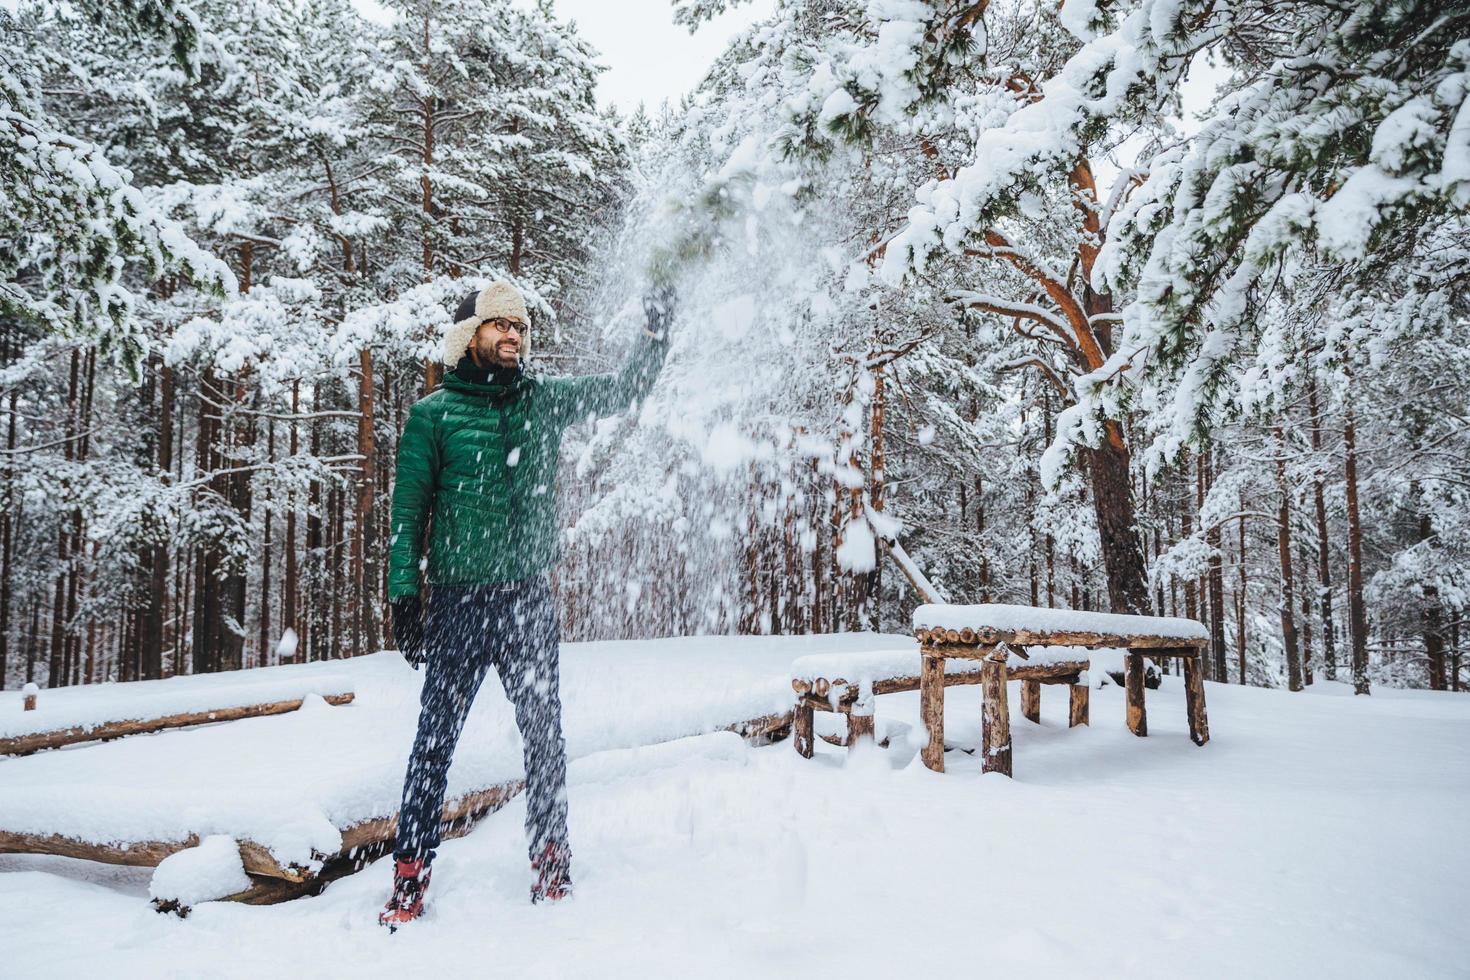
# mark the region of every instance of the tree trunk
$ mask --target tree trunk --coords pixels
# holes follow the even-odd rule
[[[1238,681],[1243,687],[1247,682],[1247,592],[1248,586],[1246,556],[1246,520],[1244,514],[1244,501],[1242,497],[1240,508],[1242,512],[1238,522],[1238,556],[1236,602]]]
[[[1318,560],[1318,605],[1321,625],[1324,669],[1326,678],[1335,681],[1337,677],[1334,624],[1333,619],[1328,525],[1326,515],[1324,489],[1320,475],[1314,475],[1313,484],[1314,507],[1317,530]],[[1308,380],[1309,407],[1311,416],[1311,443],[1315,456],[1320,456],[1322,445],[1321,433],[1322,427],[1318,405],[1315,374],[1310,374]]]
[[[433,281],[435,260],[432,233],[434,222],[433,187],[429,174],[434,162],[435,136],[435,97],[430,93],[420,98],[421,120],[422,168],[420,181],[422,220],[421,232],[422,246],[423,281],[427,283]],[[430,76],[432,44],[430,14],[426,7],[423,17],[422,32],[423,71],[425,79]],[[431,392],[440,384],[441,368],[438,358],[431,356],[425,362],[425,395]]]
[[[306,513],[306,548],[308,556],[306,604],[302,619],[305,660],[323,660],[324,604],[322,600],[322,590],[327,568],[323,536],[324,495],[321,480],[313,479],[309,486]],[[312,418],[309,451],[312,457],[319,458],[322,450],[320,418]],[[321,382],[317,382],[313,385],[312,404],[314,412],[323,407]]]
[[[26,647],[26,664],[25,683],[29,684],[35,682],[35,669],[37,657],[37,644],[40,638],[40,609],[41,601],[39,595],[32,600],[29,632]]]
[[[343,557],[348,551],[342,547],[346,540],[346,490],[340,486],[333,488],[331,495],[332,504],[327,552],[331,557],[331,582],[350,581],[350,568],[343,568]],[[351,654],[346,637],[346,618],[344,614],[345,589],[334,587],[330,589],[331,599],[331,624],[328,656],[332,659],[340,659]]]
[[[272,540],[272,529],[274,514],[270,496],[266,494],[262,500],[262,534],[258,612],[257,665],[267,666],[273,663],[271,636],[272,619],[271,613],[272,570],[274,559]],[[267,462],[275,462],[275,419],[270,419],[267,424],[268,433],[267,444]]]
[[[1431,690],[1446,690],[1446,661],[1439,591],[1436,585],[1426,583],[1423,587],[1423,604],[1422,618],[1428,685]],[[1421,494],[1415,493],[1415,499],[1421,499],[1421,511],[1418,524],[1419,539],[1421,543],[1428,542],[1431,537],[1431,521],[1426,509],[1422,505]]]
[[[374,369],[371,351],[364,347],[359,353],[358,441],[357,450],[362,457],[359,467],[356,524],[353,540],[353,575],[356,621],[351,654],[371,653],[378,649],[375,577],[371,557],[376,544],[374,505],[375,488],[374,471],[375,459],[374,436]]]
[[[1181,494],[1180,507],[1181,521],[1180,536],[1181,540],[1188,538],[1193,534],[1192,516],[1194,512],[1192,486],[1197,480],[1186,479],[1193,474],[1186,455],[1181,458],[1181,476],[1187,477],[1181,481]],[[1196,580],[1191,577],[1183,582],[1185,617],[1193,620],[1198,619],[1200,615],[1197,599]]]
[[[1310,597],[1312,589],[1304,582],[1300,592],[1300,604],[1303,678],[1304,686],[1310,686],[1314,683],[1313,662],[1314,646],[1313,642],[1312,613]],[[1305,543],[1298,537],[1298,564],[1303,570],[1304,576],[1308,565],[1308,552]]]
[[[83,390],[78,453],[79,462],[85,463],[90,457],[90,432],[96,385],[95,385],[97,350],[93,348],[87,351],[85,384]],[[73,579],[67,619],[74,622],[79,614],[84,591],[89,591],[87,573],[96,562],[79,562]],[[71,684],[83,683],[83,634],[78,628],[72,635]],[[79,558],[84,552],[84,543],[87,539],[82,511],[79,507],[73,514],[74,542],[73,551]],[[95,541],[90,553],[94,559],[99,549]],[[93,620],[89,616],[89,626]]]
[[[1278,494],[1278,549],[1280,568],[1280,583],[1278,607],[1283,634],[1289,690],[1299,693],[1304,687],[1301,658],[1295,619],[1293,569],[1292,564],[1290,518],[1290,492],[1287,484],[1285,461],[1286,445],[1282,426],[1278,424],[1275,428],[1277,455],[1275,466]]]
[[[881,366],[874,370],[873,377],[874,384],[870,431],[871,448],[870,463],[870,498],[873,510],[881,513],[884,507],[885,479],[884,432],[886,404],[885,374]],[[868,620],[868,628],[875,632],[881,632],[881,576],[882,562],[876,558],[881,552],[875,551],[874,566],[868,577],[866,588],[871,614]],[[985,574],[982,570],[982,584]]]
[[[7,473],[4,489],[4,506],[0,508],[0,691],[5,689],[8,675],[10,616],[12,601],[14,530],[16,504],[13,488],[13,480]],[[17,442],[17,402],[19,394],[18,388],[12,388],[10,393],[6,443],[7,451],[13,455]]]
[[[843,486],[839,480],[834,479],[832,486],[831,511],[832,542],[831,555],[831,589],[830,622],[832,632],[842,632],[843,616],[843,585],[844,579],[838,553],[843,541],[842,532],[845,510],[843,506]],[[850,446],[851,434],[843,432],[838,439],[839,453],[843,451],[851,452]],[[851,465],[849,460],[838,460],[838,465]]]
[[[1212,679],[1221,682],[1228,682],[1224,613],[1222,546],[1222,530],[1216,522],[1206,531],[1206,542],[1210,550],[1210,557],[1208,562],[1206,591],[1208,596],[1209,624],[1212,658]],[[1208,451],[1200,453],[1199,460],[1201,476],[1201,500],[1207,491],[1209,483],[1212,479],[1212,454]]]
[[[1460,679],[1461,662],[1460,641],[1460,623],[1458,615],[1451,624],[1450,687],[1451,692],[1459,692],[1461,688]]]
[[[1111,421],[1106,424],[1104,438],[1099,446],[1086,450],[1111,612],[1146,615],[1152,613],[1141,542],[1136,524],[1130,481],[1129,454],[1118,423]]]
[[[1359,511],[1355,418],[1351,392],[1344,402],[1344,445],[1348,539],[1349,615],[1352,649],[1352,675],[1355,694],[1366,695],[1370,693],[1368,673],[1367,623],[1363,592],[1362,533]]]
[[[140,670],[143,679],[157,679],[162,677],[162,654],[164,646],[164,625],[168,603],[169,549],[165,543],[155,543],[145,548],[149,583],[146,607],[143,612],[142,644]],[[174,379],[172,369],[158,357],[153,366],[158,378],[160,397],[156,463],[160,482],[169,483],[172,473]]]
[[[301,649],[301,628],[298,621],[297,600],[299,590],[297,544],[297,491],[293,489],[288,492],[287,502],[284,549],[285,557],[285,576],[283,601],[282,634],[288,629],[296,634],[297,650]],[[300,413],[299,389],[301,384],[298,378],[292,382],[291,415],[289,449],[292,458],[298,454],[298,423],[295,417]],[[293,651],[293,660],[299,659]]]
[[[224,597],[229,602],[229,617],[221,619],[220,669],[237,670],[245,666],[245,646],[247,602],[248,568],[243,559],[231,564],[227,569],[223,585]],[[226,483],[228,503],[248,529],[250,523],[252,504],[250,473],[243,471],[229,473]],[[231,466],[247,464],[255,442],[255,425],[248,416],[231,420],[227,441],[235,447],[237,460]],[[240,292],[246,295],[253,286],[253,244],[246,242],[240,249],[241,265]],[[248,363],[236,378],[232,390],[233,405],[244,406],[247,401],[246,380],[251,372]]]
[[[219,650],[222,608],[219,601],[218,578],[219,550],[213,542],[205,542],[196,552],[192,586],[193,596],[192,673],[197,674],[216,672],[219,668]],[[208,401],[219,395],[212,366],[205,369],[200,376],[196,457],[196,473],[211,474],[216,470],[216,454],[221,448],[216,440],[224,430]],[[210,476],[209,488],[216,498],[223,498],[220,476]]]
[[[72,577],[68,568],[71,540],[64,521],[58,529],[58,574],[53,593],[51,639],[48,658],[48,688],[58,687],[66,682],[65,643],[67,580]],[[75,459],[74,450],[77,424],[76,405],[81,357],[81,352],[74,348],[71,353],[66,416],[64,458],[69,462]]]
[[[823,542],[830,539],[831,530],[825,517],[825,497],[815,492],[818,487],[823,486],[820,473],[820,461],[814,457],[810,462],[811,510],[815,533],[811,557],[812,573],[812,629],[814,633],[835,632],[835,627],[830,627],[826,614],[828,595],[825,573],[827,566],[823,551]]]

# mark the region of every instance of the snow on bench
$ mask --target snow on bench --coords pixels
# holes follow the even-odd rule
[[[351,710],[339,713],[312,699],[298,712],[176,732],[163,739],[120,739],[78,751],[46,753],[0,761],[0,852],[51,853],[121,864],[155,866],[168,856],[222,834],[240,843],[242,863],[257,888],[248,902],[287,899],[348,870],[393,837],[408,752],[413,741],[423,674],[410,669],[395,652],[279,669],[309,675],[345,674],[357,694]],[[730,730],[747,738],[768,735],[792,724],[790,662],[804,654],[914,647],[908,637],[845,634],[809,637],[704,637],[563,644],[561,684],[566,742],[571,765],[612,750],[631,750],[697,735]],[[512,798],[521,786],[522,758],[513,712],[492,672],[472,709],[450,771],[443,818],[456,834]],[[214,675],[244,686],[266,670]]]
[[[1092,647],[1159,647],[1204,646],[1209,640],[1203,624],[1185,618],[1139,616],[997,604],[956,605],[950,604],[924,604],[913,612],[912,624],[921,641],[934,631],[942,631],[949,642],[1064,645]],[[949,633],[959,634],[953,639],[947,638]]]
[[[14,692],[0,693],[0,755],[22,755],[49,748],[215,722],[297,711],[307,696],[316,694],[332,705],[350,704],[354,696],[351,679],[340,673],[301,673],[288,666],[248,672],[256,677],[245,682],[225,674],[188,676],[157,680],[67,687],[36,694],[34,709],[24,708],[25,697]]]

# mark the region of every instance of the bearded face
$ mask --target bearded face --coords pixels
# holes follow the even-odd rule
[[[470,345],[471,358],[480,366],[511,367],[516,364],[521,351],[525,325],[516,320],[498,318],[486,321],[480,325]]]

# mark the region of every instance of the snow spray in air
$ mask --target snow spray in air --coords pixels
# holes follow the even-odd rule
[[[573,461],[562,483],[567,533],[558,583],[569,609],[586,611],[566,623],[568,640],[673,635],[828,631],[861,625],[855,616],[836,620],[824,596],[838,570],[864,572],[876,562],[874,532],[893,533],[867,505],[863,475],[849,460],[865,437],[872,382],[864,363],[873,312],[850,253],[826,243],[842,240],[833,215],[794,172],[762,154],[754,138],[729,149],[675,141],[644,164],[643,188],[619,237],[605,250],[596,300],[610,335],[627,336],[643,316],[636,288],[653,281],[673,284],[678,298],[668,363],[653,394],[639,411],[568,435]],[[704,171],[698,161],[713,157],[724,162]]]

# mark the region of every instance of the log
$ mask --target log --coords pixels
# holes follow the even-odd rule
[[[825,678],[816,678],[813,685],[812,692],[820,697],[827,697],[830,690],[831,684],[829,680]]]
[[[475,823],[502,807],[524,789],[524,780],[516,779],[463,795],[447,802],[441,812],[441,836],[445,839],[454,839],[466,835]],[[340,851],[334,855],[319,855],[320,859],[329,862],[381,844],[391,845],[396,838],[398,818],[396,813],[390,816],[370,819],[349,826],[341,831],[342,843]]]
[[[800,678],[793,678],[792,683],[793,691],[799,695],[804,695],[810,692],[812,685],[810,681]]]
[[[0,853],[21,853],[54,855],[89,860],[115,865],[141,867],[155,866],[171,854],[198,845],[200,839],[195,835],[181,841],[152,841],[106,844],[98,844],[56,834],[44,835],[0,830]]]
[[[181,727],[287,713],[299,709],[304,699],[290,699],[274,702],[176,714],[152,719],[137,719],[109,722],[90,727],[80,726],[0,738],[0,755],[26,755],[34,752],[88,741],[105,740]],[[323,695],[324,700],[333,705],[349,704],[355,698],[352,692]]]
[[[1023,717],[1035,723],[1040,724],[1040,682],[1036,680],[1022,680],[1021,685],[1021,701]]]
[[[39,687],[33,682],[27,682],[23,688],[23,711],[36,711],[39,691]]]
[[[814,707],[804,699],[794,708],[793,731],[793,745],[796,752],[804,758],[812,758],[814,751],[813,733],[814,729]]]
[[[981,628],[974,630],[975,644],[967,644],[958,639],[958,631],[931,629],[927,641],[928,645],[949,644],[1024,647],[1037,646],[1041,647],[1074,646],[1089,648],[1129,648],[1146,649],[1155,655],[1181,657],[1193,655],[1193,651],[1209,646],[1207,639],[1189,639],[1140,633],[1130,634],[1071,631],[1000,630]]]
[[[927,729],[927,740],[921,752],[924,765],[931,770],[937,772],[944,772],[944,656],[923,653],[921,660],[920,690],[921,698],[921,720]]]
[[[1125,658],[1126,723],[1130,731],[1141,738],[1147,735],[1147,728],[1144,695],[1144,681],[1145,667],[1142,654],[1131,652]]]
[[[1008,668],[1008,680],[1035,680],[1045,684],[1074,684],[1082,673],[1090,668],[1087,661],[1063,661],[1050,663],[1028,663]],[[828,695],[818,697],[812,693],[803,696],[812,700],[817,710],[833,710],[830,700],[834,700],[841,704],[855,701],[859,693],[858,683],[842,679],[830,681]],[[904,675],[874,680],[871,685],[873,695],[879,695],[921,690],[921,675]],[[944,687],[981,684],[983,677],[979,670],[963,673],[945,673]],[[977,654],[974,648],[962,648],[966,653],[961,659],[985,659],[989,654]],[[943,656],[949,657],[949,647],[944,647]]]
[[[848,747],[852,748],[861,740],[873,741],[875,736],[875,720],[873,714],[866,714],[848,713]]]
[[[761,740],[775,741],[785,737],[793,723],[793,712],[787,711],[762,716],[730,725],[720,730],[736,733],[746,740],[755,741]]]
[[[1009,720],[1006,677],[1006,664],[1004,659],[989,659],[981,670],[984,678],[982,685],[982,771],[987,772],[998,772],[1008,776],[1012,776],[1012,747]]]
[[[1080,725],[1090,725],[1089,709],[1090,699],[1090,690],[1087,685],[1074,683],[1070,687],[1069,714],[1069,727],[1076,727]]]
[[[174,853],[197,846],[201,838],[193,834],[182,840],[170,841],[148,841],[105,844],[85,841],[57,834],[45,835],[0,830],[0,853],[46,854],[93,861],[106,864],[137,867],[154,867]],[[290,881],[302,881],[310,874],[303,869],[281,866],[265,847],[247,840],[240,847],[242,863],[247,873]]]
[[[1186,703],[1191,740],[1197,745],[1202,746],[1209,740],[1209,730],[1205,702],[1203,666],[1200,656],[1184,660]]]

